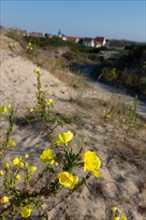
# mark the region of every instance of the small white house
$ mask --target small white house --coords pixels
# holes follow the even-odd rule
[[[87,38],[79,38],[81,39],[77,42],[85,46],[94,47],[95,44],[94,39],[95,38],[91,38],[85,37]]]
[[[105,38],[103,37],[98,37],[94,38],[94,43],[96,48],[101,47],[106,45],[106,43],[107,43]]]

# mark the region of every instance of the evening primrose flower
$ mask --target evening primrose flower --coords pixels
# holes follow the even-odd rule
[[[4,171],[2,170],[0,170],[0,176],[4,175]]]
[[[53,100],[51,99],[50,99],[46,101],[47,106],[48,105],[53,104]]]
[[[9,110],[11,107],[11,105],[9,104],[6,106]]]
[[[8,162],[5,162],[4,164],[5,168],[9,169],[10,166]]]
[[[106,117],[108,119],[112,118],[111,117],[111,114],[107,114]]]
[[[34,71],[35,73],[40,74],[40,72],[39,68],[35,68]]]
[[[120,220],[120,217],[118,216],[113,218],[111,219],[113,220]]]
[[[127,220],[126,216],[122,215],[121,220]]]
[[[67,144],[68,142],[72,140],[73,136],[73,133],[70,131],[66,132],[64,132],[57,135],[57,139],[55,143],[59,145],[63,144]]]
[[[111,118],[111,114],[107,114],[105,110],[104,110],[102,115],[100,116],[104,119],[110,119]]]
[[[31,172],[35,172],[37,169],[38,168],[34,166],[30,166],[29,169]]]
[[[40,155],[40,159],[43,163],[52,165],[54,163],[55,159],[55,154],[53,150],[51,149],[46,149],[48,150],[44,150],[42,154]]]
[[[117,207],[114,206],[110,209],[114,212],[117,210]]]
[[[22,217],[27,218],[30,216],[33,209],[32,208],[30,205],[25,205],[27,206],[24,206],[21,212]]]
[[[68,188],[73,189],[75,185],[78,181],[78,176],[74,176],[67,172],[61,172],[58,176],[59,182],[60,184]]]
[[[100,172],[96,170],[100,168],[101,164],[101,162],[99,158],[96,154],[96,152],[88,151],[84,153],[84,171],[88,170],[92,172],[93,172],[93,173],[95,177],[99,177],[100,176]]]
[[[20,180],[21,179],[21,175],[19,174],[16,175],[16,180]]]
[[[10,139],[9,141],[9,145],[12,146],[16,146],[16,144],[14,140]]]
[[[1,106],[0,109],[0,114],[8,113],[7,112],[7,107],[5,106]]]
[[[16,157],[12,160],[12,164],[15,165],[22,165],[24,163],[21,162],[22,158],[23,157]]]
[[[29,154],[27,152],[25,155],[26,160],[28,157],[29,159]]]
[[[31,114],[34,110],[33,106],[31,109],[30,107],[30,109]]]
[[[9,202],[9,197],[6,196],[2,197],[1,202],[1,203],[5,203]]]
[[[24,162],[25,169],[26,168],[28,168],[29,164],[28,162]]]

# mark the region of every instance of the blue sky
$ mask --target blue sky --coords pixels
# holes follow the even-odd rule
[[[43,32],[47,33],[58,34],[59,27],[63,33],[69,36],[87,36],[91,37],[100,36],[104,36],[109,39],[126,39],[138,41],[146,41],[146,0],[93,0],[95,1],[89,0],[68,0],[64,1],[60,0],[16,0],[0,0],[1,4],[1,25],[8,27],[14,27],[24,29],[30,31]]]

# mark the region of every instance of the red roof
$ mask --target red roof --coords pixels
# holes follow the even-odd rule
[[[104,37],[97,37],[93,39],[95,40],[93,41],[101,43],[104,41]]]
[[[71,42],[75,42],[77,38],[78,37],[67,37],[67,41]]]

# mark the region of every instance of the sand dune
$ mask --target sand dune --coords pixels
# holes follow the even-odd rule
[[[119,141],[122,134],[122,130],[119,126],[119,124],[111,124],[103,125],[92,111],[87,110],[83,107],[79,107],[76,103],[71,102],[67,102],[70,98],[71,92],[66,84],[60,81],[45,69],[41,69],[42,77],[42,84],[45,89],[53,93],[52,97],[56,105],[56,109],[61,112],[70,113],[76,113],[82,116],[83,125],[73,125],[73,128],[69,125],[58,129],[66,130],[70,128],[82,140],[86,150],[96,150],[102,162],[101,174],[101,178],[97,179],[92,177],[87,184],[88,188],[84,185],[83,189],[68,198],[58,205],[48,213],[49,220],[109,220],[111,206],[116,205],[119,209],[120,213],[124,213],[128,218],[128,220],[146,220],[146,195],[146,177],[145,173],[146,164],[143,152],[139,153],[140,149],[139,142],[142,150],[145,142],[144,135],[144,131],[140,136],[140,140],[129,140],[129,145],[136,148],[134,150]],[[13,53],[3,46],[0,50],[1,54],[1,59],[0,63],[1,67],[0,76],[1,81],[0,90],[1,94],[0,99],[0,104],[14,103],[14,104],[18,110],[18,115],[21,116],[22,112],[31,107],[35,104],[36,80],[36,75],[34,72],[36,65],[22,56]],[[42,135],[40,132],[40,127],[36,125],[28,125],[27,128],[18,124],[15,126],[13,138],[17,142],[17,147],[6,155],[6,160],[10,160],[15,156],[24,155],[26,152],[30,154],[32,166],[37,164],[38,167],[41,167],[39,156],[43,149],[48,148],[50,144],[47,140],[42,139]],[[88,99],[91,95],[92,90],[92,98],[98,97],[98,99],[108,100],[113,97],[113,92],[110,92],[98,85],[91,85],[94,87],[91,90],[84,93],[84,98]],[[64,190],[57,199],[52,199],[47,205],[53,206],[59,199],[63,197]],[[76,146],[77,140],[76,137],[72,145]],[[137,148],[139,148],[137,155],[135,153]],[[40,168],[35,175],[42,169]],[[124,153],[124,160],[122,156]]]

